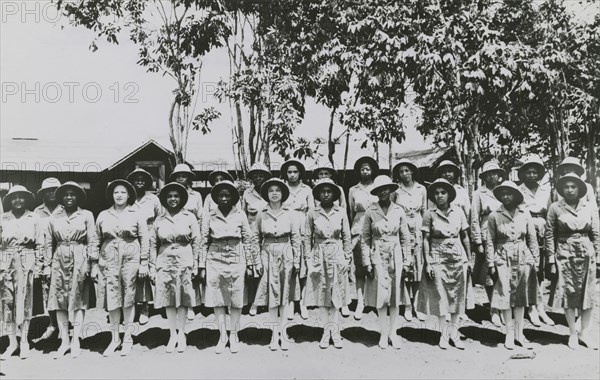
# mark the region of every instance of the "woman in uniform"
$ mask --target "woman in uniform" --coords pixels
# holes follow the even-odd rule
[[[289,209],[285,203],[289,196],[288,186],[281,180],[273,178],[266,181],[261,188],[261,195],[268,202],[268,206],[257,214],[255,234],[255,241],[259,244],[262,265],[264,272],[259,283],[255,300],[255,306],[268,306],[272,329],[272,338],[269,347],[273,352],[280,347],[279,340],[281,340],[281,348],[286,351],[289,347],[289,338],[284,327],[284,321],[287,317],[286,310],[290,303],[300,299],[300,289],[294,285],[294,280],[300,266],[301,254],[300,250],[301,240],[299,220],[296,212]]]
[[[39,206],[35,208],[33,212],[37,214],[40,218],[41,227],[40,229],[43,235],[47,232],[47,226],[50,216],[56,208],[62,208],[58,200],[55,195],[55,191],[61,184],[59,180],[53,177],[49,177],[44,179],[40,188],[37,193],[38,201],[43,201]],[[37,344],[40,340],[48,339],[56,332],[58,328],[55,311],[49,311],[48,313],[50,322],[45,332],[38,338],[32,340],[32,342]],[[42,275],[40,279],[42,282],[44,304],[47,305],[48,292],[50,283],[50,279]],[[46,237],[42,236],[40,242],[41,245]],[[35,285],[34,285],[34,289],[38,289]],[[51,252],[47,252],[46,253],[51,254]]]
[[[9,191],[2,202],[5,212],[1,214],[0,225],[1,250],[0,257],[0,322],[2,326],[2,331],[7,333],[9,338],[9,344],[4,353],[0,356],[0,360],[6,360],[20,347],[20,356],[23,360],[28,357],[30,352],[28,339],[29,325],[33,310],[33,284],[34,278],[39,278],[41,273],[43,258],[40,249],[41,228],[39,216],[29,210],[33,205],[34,195],[23,186],[15,185]],[[21,332],[20,346],[17,339],[17,332],[19,328]]]
[[[256,273],[261,275],[262,269],[252,231],[245,213],[240,209],[232,207],[239,201],[239,194],[235,185],[231,182],[226,180],[216,184],[211,190],[211,196],[217,204],[217,208],[213,210],[204,218],[201,229],[202,241],[201,255],[199,264],[201,281],[206,282],[205,307],[213,307],[220,333],[220,337],[215,350],[218,354],[223,352],[229,340],[231,353],[239,352],[240,346],[238,334],[242,307],[244,306],[245,274],[250,273]],[[227,307],[231,315],[231,333],[228,340],[225,322]]]
[[[150,275],[155,281],[156,287],[154,304],[155,308],[165,308],[170,332],[170,338],[165,351],[171,354],[176,348],[178,352],[185,352],[187,345],[184,328],[187,310],[191,310],[196,304],[196,294],[193,289],[192,280],[198,273],[198,261],[200,249],[200,229],[196,216],[184,208],[188,198],[188,190],[178,183],[174,182],[164,185],[159,194],[159,198],[165,211],[155,220],[150,239]]]
[[[488,274],[486,262],[486,255],[485,251],[488,245],[487,223],[489,214],[499,208],[501,204],[492,193],[496,186],[502,183],[502,179],[507,177],[505,171],[499,166],[497,162],[492,160],[484,163],[479,178],[484,181],[484,185],[479,187],[473,194],[471,209],[471,232],[476,249],[474,282],[485,287],[490,303],[493,289],[493,282]],[[499,311],[491,307],[491,322],[498,327],[502,326]]]
[[[359,320],[363,318],[364,305],[365,275],[361,252],[362,242],[362,231],[365,212],[372,203],[377,202],[378,198],[370,193],[374,185],[374,178],[379,174],[379,166],[376,160],[368,156],[363,156],[356,161],[354,165],[354,173],[360,178],[360,182],[349,189],[349,195],[348,199],[350,211],[350,218],[353,254],[353,264],[350,269],[350,285],[354,284],[356,293],[357,303],[354,315],[355,320]]]
[[[313,195],[320,205],[308,211],[306,223],[306,233],[304,240],[307,267],[308,271],[306,290],[306,305],[320,307],[320,320],[324,325],[324,332],[319,344],[322,349],[328,348],[331,339],[337,349],[343,347],[339,324],[339,309],[346,303],[347,275],[351,259],[351,239],[349,223],[346,211],[336,203],[341,194],[338,186],[330,179],[321,179],[313,189]]]
[[[417,166],[409,160],[403,159],[394,166],[393,171],[396,177],[398,184],[398,188],[394,194],[394,202],[402,207],[406,216],[406,220],[410,234],[410,242],[411,250],[406,253],[412,256],[411,262],[413,266],[403,276],[404,280],[402,285],[406,288],[410,296],[410,302],[406,302],[404,316],[407,321],[411,322],[414,301],[421,277],[423,265],[422,238],[421,234],[422,216],[427,207],[427,192],[424,186],[414,181],[414,176],[417,170]],[[421,313],[416,313],[419,320],[424,321],[426,317]]]
[[[373,203],[368,207],[364,217],[362,237],[362,261],[369,276],[366,283],[365,296],[367,306],[375,307],[378,311],[380,328],[380,335],[379,346],[383,349],[387,348],[390,341],[393,348],[400,349],[400,339],[397,333],[397,320],[399,306],[410,302],[409,296],[401,282],[403,271],[410,270],[412,257],[410,253],[410,236],[405,214],[402,208],[391,200],[391,194],[399,187],[387,176],[381,175],[375,178],[374,185],[371,194],[378,196],[378,202]],[[389,310],[389,321],[387,316]]]
[[[137,168],[127,176],[127,181],[135,187],[136,193],[135,202],[131,207],[137,211],[145,222],[149,232],[153,231],[153,224],[155,220],[162,212],[162,207],[158,198],[151,190],[152,189],[153,179],[151,174],[142,168]],[[140,309],[139,322],[142,326],[147,323],[149,319],[148,303],[153,302],[153,288],[148,276],[139,276],[136,286],[136,301]]]
[[[192,189],[192,183],[195,178],[195,175],[187,164],[177,164],[169,178],[171,182],[176,182],[185,187],[188,193],[187,202],[184,203],[184,209],[190,211],[196,218],[199,224],[201,223],[204,208],[203,207],[203,201],[200,193]],[[192,321],[195,317],[194,309],[189,308],[187,311],[187,319]],[[195,298],[200,298],[197,294]]]
[[[489,237],[487,251],[488,272],[494,283],[491,306],[502,312],[506,328],[505,345],[506,349],[514,349],[515,341],[525,348],[533,348],[523,334],[525,308],[536,304],[538,292],[536,272],[539,260],[539,249],[534,221],[529,212],[523,205],[523,196],[516,184],[510,181],[505,181],[494,189],[493,193],[502,204],[499,209],[491,213],[488,219],[488,229]]]
[[[241,202],[243,211],[246,215],[250,227],[254,229],[257,213],[266,207],[267,203],[262,197],[260,193],[262,184],[268,179],[272,177],[272,174],[264,164],[257,162],[251,166],[247,173],[247,177],[251,180],[253,186],[245,190],[242,196]],[[257,308],[254,302],[258,280],[251,274],[248,281],[246,291],[246,297],[251,305],[248,313],[253,316],[257,314]]]
[[[539,157],[530,155],[518,169],[518,177],[521,182],[519,189],[523,196],[523,207],[529,211],[535,226],[538,243],[540,250],[538,270],[538,300],[537,305],[531,305],[529,309],[529,316],[533,325],[537,327],[541,326],[542,322],[551,326],[555,325],[553,321],[546,313],[543,299],[545,260],[545,254],[541,252],[544,246],[544,230],[546,222],[547,209],[550,204],[551,191],[550,186],[541,186],[540,182],[544,176],[545,170],[544,164]]]
[[[309,186],[302,182],[305,174],[305,167],[299,160],[290,159],[283,163],[281,167],[281,177],[285,182],[289,189],[289,196],[284,203],[292,212],[294,212],[300,226],[301,240],[305,233],[305,225],[306,215],[309,209],[314,207],[314,199],[312,194],[312,190]],[[304,298],[303,294],[305,288],[307,272],[306,265],[303,258],[299,264],[299,270],[295,280],[298,284],[300,288],[301,298],[299,305],[301,318],[306,320],[310,316],[304,302]],[[293,319],[294,311],[294,306],[291,302],[287,310],[288,314],[288,319]],[[300,243],[300,257],[304,258],[303,249],[303,245]]]
[[[556,185],[556,190],[563,199],[552,204],[548,210],[547,223],[545,231],[547,260],[550,279],[555,285],[551,292],[549,302],[551,306],[564,308],[570,332],[568,346],[575,350],[581,341],[589,348],[598,349],[598,337],[591,332],[593,308],[597,299],[595,279],[597,261],[600,254],[600,224],[597,210],[591,203],[584,200],[586,195],[587,189],[586,183],[575,174],[570,173],[559,178]],[[576,314],[578,310],[581,318],[581,330],[578,337],[576,327]]]
[[[435,203],[435,208],[427,210],[424,215],[422,228],[423,236],[424,262],[424,275],[421,281],[417,299],[417,310],[425,314],[438,316],[441,337],[439,343],[440,348],[445,349],[449,348],[449,340],[453,341],[456,348],[465,349],[464,343],[460,340],[457,325],[459,315],[465,312],[467,307],[466,296],[470,284],[467,280],[467,273],[471,255],[467,221],[461,209],[452,203],[456,196],[455,189],[450,182],[443,179],[437,179],[427,189],[428,198]],[[447,326],[446,317],[449,313],[451,317],[451,323]]]
[[[118,179],[108,184],[106,191],[107,199],[114,204],[108,209],[101,212],[96,220],[96,232],[98,239],[99,259],[98,306],[108,310],[112,333],[111,342],[104,352],[104,357],[112,356],[121,343],[119,335],[119,325],[122,316],[125,329],[125,334],[121,351],[122,356],[128,355],[133,345],[132,334],[137,278],[143,279],[148,276],[149,244],[149,233],[146,219],[132,206],[136,200],[136,190],[128,181]]]
[[[93,278],[97,277],[98,263],[97,238],[93,214],[87,210],[80,208],[80,204],[86,199],[85,191],[76,182],[68,181],[56,189],[56,196],[64,208],[55,210],[49,219],[48,231],[43,248],[47,251],[54,247],[53,255],[45,254],[45,258],[52,261],[45,263],[45,269],[51,280],[48,304],[48,310],[56,310],[61,339],[61,344],[56,353],[54,358],[61,358],[70,348],[72,357],[78,357],[80,353],[80,339],[86,309],[89,307],[90,295],[90,290],[85,280],[89,277]],[[69,321],[73,326],[73,334],[72,341],[69,346]]]

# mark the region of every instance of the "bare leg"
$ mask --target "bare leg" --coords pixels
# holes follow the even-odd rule
[[[137,326],[133,322],[135,315],[135,311],[133,306],[123,308],[124,330],[125,330],[123,342],[121,350],[121,356],[125,356],[130,353],[133,345],[133,341],[132,334],[137,330]]]
[[[320,348],[324,349],[329,346],[331,336],[329,320],[329,312],[328,308],[324,307],[320,307],[319,309],[320,321],[323,326],[324,331],[321,339],[319,345]]]
[[[571,349],[575,349],[579,346],[576,325],[576,309],[566,308],[565,311],[565,316],[568,324],[569,330],[569,338],[568,345]]]
[[[226,313],[224,307],[214,307],[214,311],[218,326],[220,334],[219,340],[215,349],[215,353],[219,354],[223,352],[228,341],[226,326]]]
[[[366,282],[364,277],[360,277],[359,279],[358,276],[356,280],[357,300],[357,304],[354,316],[355,319],[358,320],[362,319],[363,315],[364,307],[364,292],[365,284]]]
[[[389,339],[391,343],[393,348],[397,349],[401,349],[401,342],[400,338],[397,333],[397,322],[399,311],[399,307],[390,307],[390,326]]]
[[[502,322],[500,318],[500,314],[499,310],[494,308],[490,308],[491,321],[495,326],[500,327],[502,326]],[[485,286],[486,293],[488,297],[488,299],[491,302],[493,291],[493,286]]]
[[[334,347],[339,348],[343,348],[343,341],[341,336],[341,332],[339,322],[340,313],[338,309],[334,307],[328,309],[329,320],[331,321],[331,337],[333,341]]]
[[[170,338],[165,350],[167,353],[171,353],[175,350],[177,342],[177,309],[174,307],[166,307],[166,311],[168,324],[170,333]]]
[[[49,317],[49,324],[42,336],[38,338],[31,340],[35,343],[37,343],[42,340],[49,339],[54,333],[57,329],[57,322],[56,311],[54,310],[50,310],[52,311],[48,311]]]
[[[71,343],[71,355],[74,359],[79,356],[81,352],[80,347],[80,343],[81,331],[82,331],[85,314],[85,310],[75,310],[74,312],[73,333],[73,337]]]
[[[278,307],[269,308],[269,320],[272,325],[272,334],[271,341],[269,347],[272,351],[276,351],[279,347],[278,341],[279,339],[279,326]]]
[[[63,357],[68,350],[70,346],[69,337],[68,315],[67,311],[57,310],[56,312],[58,328],[59,328],[59,333],[61,341],[61,344],[54,356],[55,359]]]
[[[288,306],[284,305],[279,307],[279,331],[281,342],[281,346],[282,350],[289,350],[290,339],[287,333],[286,321],[287,309]]]
[[[388,309],[385,305],[384,307],[378,309],[378,316],[380,332],[380,339],[378,344],[380,348],[385,349],[388,347],[389,331],[390,323],[387,314]],[[396,314],[398,311],[396,308]],[[390,312],[391,314],[391,309]]]
[[[505,341],[504,345],[506,349],[511,350],[515,348],[515,325],[512,316],[512,312],[511,308],[506,310],[502,310],[503,317],[504,319],[506,332],[505,337]]]
[[[104,350],[103,356],[107,357],[112,356],[121,343],[119,333],[119,327],[121,315],[121,308],[109,311],[109,316],[110,326],[112,338],[110,343],[108,347]]]
[[[460,335],[458,330],[460,313],[451,313],[451,321],[448,327],[448,334],[449,338],[453,341],[456,348],[461,349],[465,349],[464,342],[460,339]]]
[[[187,339],[185,334],[185,330],[186,316],[187,312],[193,308],[184,307],[182,306],[177,308],[177,331],[178,329],[177,338],[177,352],[185,352],[187,345]]]
[[[439,347],[443,349],[447,349],[449,346],[449,338],[448,334],[446,330],[446,317],[445,315],[443,316],[439,316],[438,318],[439,330],[441,334],[439,343]]]
[[[28,338],[30,320],[24,320],[24,321],[21,325],[21,332],[20,353],[20,357],[21,359],[25,359],[29,357],[30,352],[30,348]]]
[[[19,346],[17,339],[17,327],[15,323],[4,323],[4,327],[6,328],[6,332],[9,338],[9,345],[4,353],[0,357],[1,360],[6,360],[11,357],[14,352],[16,351]]]
[[[593,309],[589,309],[580,311],[581,325],[581,332],[579,336],[580,340],[589,348],[598,349],[598,345],[597,336],[595,336],[591,332],[592,319],[593,313],[592,314]]]
[[[524,315],[525,307],[514,307],[515,325],[515,340],[523,347],[527,349],[532,349],[533,347],[529,341],[526,338],[523,333],[524,325]]]
[[[231,317],[231,321],[232,327],[231,325],[230,342],[230,349],[232,353],[237,353],[240,349],[240,344],[238,334],[240,327],[241,312],[241,308],[237,308],[231,307],[230,309]]]
[[[140,309],[139,324],[141,325],[145,325],[149,320],[149,307],[148,302],[144,302],[139,304]]]

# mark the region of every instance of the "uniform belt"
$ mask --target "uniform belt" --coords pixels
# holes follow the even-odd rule
[[[263,243],[286,243],[290,242],[290,238],[289,235],[284,235],[282,236],[272,236],[264,237],[263,239]]]
[[[63,240],[57,242],[57,246],[61,245],[68,246],[79,245],[83,245],[86,243],[75,240]]]
[[[341,239],[337,240],[339,239],[328,238],[330,239],[314,239],[314,243],[317,244],[337,244],[341,242]]]
[[[15,254],[19,254],[23,252],[24,251],[35,251],[35,246],[23,245],[19,245],[21,246],[14,246],[3,248],[2,249],[3,252]]]
[[[242,238],[231,237],[229,238],[211,238],[211,242],[213,243],[224,244],[236,244],[240,243],[241,239]]]
[[[589,238],[587,231],[573,231],[567,234],[559,234],[558,237],[560,239],[564,239],[575,238],[575,239],[583,237]]]
[[[543,213],[538,213],[530,212],[531,216],[535,218],[544,218],[545,220],[546,215]]]

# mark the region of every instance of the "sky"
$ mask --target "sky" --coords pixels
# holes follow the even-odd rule
[[[169,147],[167,117],[174,87],[172,79],[153,73],[148,73],[136,63],[138,59],[136,47],[123,35],[118,46],[98,40],[99,51],[93,52],[88,48],[96,35],[82,27],[71,27],[65,18],[58,15],[54,4],[49,1],[19,1],[1,0],[0,57],[0,77],[2,85],[2,97],[0,117],[0,136],[3,140],[18,137],[24,137],[50,140],[60,138],[76,143],[115,144],[121,141],[141,141],[152,138]],[[228,105],[219,103],[211,94],[215,83],[228,75],[228,62],[226,53],[221,49],[207,55],[203,62],[201,91],[197,108],[215,106],[223,116],[213,124],[211,135],[203,135],[199,132],[190,132],[190,146],[228,147],[225,152],[231,151],[230,112]],[[328,110],[308,99],[305,119],[296,132],[297,136],[312,138],[318,136],[325,137],[329,114]],[[416,117],[410,115],[406,120],[407,140],[394,149],[403,151],[428,148],[432,145],[415,130]],[[337,125],[334,135],[339,135],[343,129]]]

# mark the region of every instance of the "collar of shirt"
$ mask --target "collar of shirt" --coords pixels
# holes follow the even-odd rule
[[[288,207],[284,205],[276,212],[269,206],[268,206],[262,210],[264,211],[274,219],[276,219],[284,213],[284,212],[289,211],[289,208]]]
[[[117,212],[114,206],[114,205],[108,209],[108,213],[116,217],[117,217],[121,214],[117,213]],[[123,213],[131,212],[135,212],[135,211],[131,206],[127,205],[122,212]]]
[[[220,209],[216,206],[212,211],[211,209],[210,215],[215,217],[224,221],[226,221],[233,218],[238,212],[240,212],[237,208],[233,207],[231,209],[227,216],[224,216]]]
[[[177,219],[184,217],[190,216],[191,214],[188,210],[182,209],[180,209],[180,211],[174,215],[172,217],[169,212],[165,210],[162,214],[162,218],[163,217],[173,223],[176,223]]]
[[[307,185],[302,182],[300,182],[298,186],[294,189],[288,184],[290,195],[297,196],[304,190],[307,188],[309,188]]]
[[[330,212],[328,213],[323,209],[321,205],[318,205],[316,208],[315,206],[315,211],[329,219],[329,218],[340,210],[340,206],[338,204],[334,203],[332,208]]]
[[[69,216],[64,208],[63,206],[63,208],[59,210],[55,210],[53,214],[60,216],[61,214],[66,216],[68,219],[72,219],[80,215],[82,211],[82,209],[78,206],[76,210]]]
[[[522,205],[523,204],[518,205],[515,209],[515,212],[513,217],[508,210],[507,210],[503,204],[499,207],[498,211],[500,211],[500,212],[511,220],[516,219],[517,215],[521,213],[525,213],[525,211]]]
[[[436,207],[435,206],[432,210],[439,216],[443,218],[448,221],[452,213],[456,212],[456,207],[453,205],[452,205],[448,208],[448,212],[447,214],[445,213],[441,210]]]
[[[379,215],[385,219],[388,219],[388,216],[396,209],[400,209],[401,206],[391,201],[386,215],[386,212],[385,214],[381,206],[378,201],[372,203],[370,207],[371,207],[374,212]]]
[[[580,199],[576,208],[574,208],[566,202],[564,198],[563,198],[559,200],[559,206],[560,206],[565,210],[569,212],[574,215],[577,215],[582,209],[585,205],[586,201],[582,198]]]
[[[15,220],[17,219],[11,210],[3,214],[6,220]],[[26,209],[23,214],[19,219],[27,218],[31,218],[34,217],[34,213]]]
[[[401,183],[397,184],[399,185],[398,190],[401,191],[402,191],[410,195],[412,195],[412,192],[415,190],[419,189],[423,186],[416,182],[413,182],[413,185],[410,187],[405,186]]]

